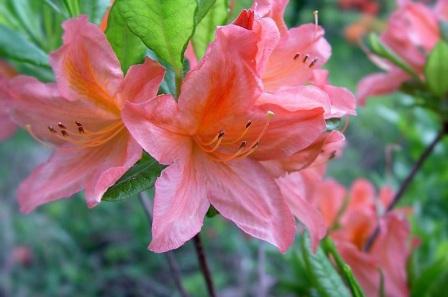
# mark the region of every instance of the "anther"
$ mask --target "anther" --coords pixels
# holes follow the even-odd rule
[[[79,127],[82,127],[82,124],[80,122],[76,121],[75,120],[75,124]]]
[[[53,126],[48,126],[48,128],[49,132],[53,133],[57,133],[57,132]]]
[[[67,137],[68,135],[67,131],[65,130],[61,130],[61,132],[62,136]]]
[[[272,119],[275,115],[275,113],[271,111],[267,111],[266,116],[269,118],[267,119]]]
[[[57,124],[59,128],[63,129],[67,129],[65,125],[62,124],[62,122],[58,122],[58,124]]]
[[[225,134],[223,130],[220,130],[218,134],[218,139],[223,138]]]
[[[296,60],[300,57],[300,53],[296,53],[298,54],[295,54],[293,59]]]
[[[316,58],[310,63],[309,68],[311,68],[317,63],[318,59]]]
[[[245,147],[246,147],[247,143],[247,141],[242,141],[239,147],[239,149],[241,149]]]
[[[251,126],[252,122],[250,119],[246,124],[245,128],[247,129],[248,128]]]
[[[306,63],[307,59],[308,61],[309,55],[305,55],[304,60],[303,58],[303,63]]]

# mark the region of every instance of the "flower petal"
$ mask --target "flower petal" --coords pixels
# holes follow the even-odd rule
[[[385,73],[378,73],[367,76],[360,81],[357,92],[356,96],[360,105],[364,105],[366,103],[366,99],[371,96],[376,96],[385,95],[393,92],[399,89],[402,83],[409,79],[409,76],[401,70],[395,70]]]
[[[193,160],[188,158],[185,160],[180,160],[174,163],[164,170],[161,175],[157,180],[155,187],[155,192],[152,231],[152,240],[148,248],[155,252],[163,252],[178,248],[198,233],[199,233],[202,226],[204,217],[210,205],[206,196],[206,186],[200,175],[201,174],[193,164]]]
[[[270,92],[274,92],[282,88],[287,87],[302,85],[311,79],[312,75],[312,69],[317,68],[325,63],[331,54],[331,48],[324,36],[324,30],[320,27],[313,24],[306,24],[288,31],[288,35],[284,37],[280,40],[279,45],[273,52],[266,66],[266,69],[263,75],[263,80],[266,90]]]
[[[280,191],[274,180],[258,162],[248,159],[235,160],[227,163],[218,163],[208,159],[204,156],[201,160],[198,170],[207,176],[207,183],[209,198],[212,205],[226,218],[232,221],[241,229],[252,236],[266,241],[276,246],[281,252],[285,252],[293,242],[295,229],[294,220]]]
[[[45,84],[31,77],[23,76],[19,76],[8,81],[8,103],[10,110],[11,116],[15,122],[28,130],[37,140],[58,144],[62,143],[61,138],[49,131],[49,127],[53,127],[57,128],[58,123],[77,129],[75,122],[80,122],[87,127],[92,129],[98,126],[105,125],[116,118],[108,113],[79,101],[69,101],[61,97],[59,92],[55,84]]]
[[[156,97],[165,72],[162,66],[158,63],[146,57],[143,64],[134,65],[130,67],[119,91],[121,100],[135,102],[141,102]]]
[[[252,8],[253,8],[258,16],[265,17],[269,17],[273,19],[276,23],[279,29],[282,34],[286,34],[288,28],[287,27],[284,21],[284,14],[286,7],[288,3],[288,0],[255,0]]]
[[[93,24],[89,23],[86,16],[82,16],[75,19],[66,21],[63,25],[65,31],[63,39],[64,43],[62,47],[50,55],[50,62],[55,72],[58,86],[62,95],[70,100],[82,99],[97,107],[108,111],[115,114],[119,113],[119,101],[114,97],[121,84],[123,77],[119,62],[105,36],[98,26]]]
[[[252,106],[257,98],[261,93],[260,83],[255,74],[255,58],[257,54],[257,47],[255,33],[235,25],[229,25],[218,29],[215,41],[210,45],[208,50],[198,67],[188,73],[183,84],[179,101],[179,109],[187,116],[193,119],[197,119],[197,129],[201,128],[214,133],[222,128],[222,124],[219,120],[244,112],[248,107]]]
[[[320,240],[325,236],[327,230],[325,224],[325,222],[321,214],[315,206],[307,199],[311,199],[311,197],[304,197],[304,193],[303,190],[306,186],[299,172],[296,172],[277,179],[277,183],[282,193],[286,200],[291,211],[298,220],[305,225],[309,232],[310,233],[312,248],[315,252]]]
[[[378,259],[380,268],[384,274],[386,295],[401,297],[409,296],[409,291],[407,283],[407,263],[410,253],[410,241],[409,237],[410,233],[410,226],[406,219],[401,217],[394,213],[389,213],[382,221],[380,224],[380,234],[372,249],[371,254],[376,256]]]
[[[116,183],[141,157],[142,153],[142,150],[138,143],[133,139],[127,131],[123,132],[112,140],[103,148],[101,150],[103,156],[100,163],[95,167],[90,178],[86,180],[85,189],[85,195],[89,207],[93,207],[100,203],[103,195],[107,190],[110,187]]]
[[[183,158],[191,149],[191,140],[189,136],[187,120],[183,120],[183,115],[179,112],[178,107],[173,97],[169,95],[162,95],[140,103],[132,103],[128,102],[124,107],[122,114],[123,121],[131,134],[144,149],[159,162],[167,165],[172,163],[176,160]]]

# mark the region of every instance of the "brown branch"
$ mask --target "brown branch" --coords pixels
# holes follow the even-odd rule
[[[399,202],[402,198],[412,182],[417,173],[419,172],[425,162],[432,153],[437,144],[448,134],[448,123],[445,123],[440,131],[435,138],[423,152],[413,167],[408,175],[402,183],[399,189],[395,195],[392,201],[386,209],[386,213],[391,211]],[[380,227],[381,226],[377,225],[373,233],[370,235],[364,248],[365,251],[369,251],[372,247],[376,239],[380,233]]]
[[[168,263],[169,270],[174,282],[177,289],[182,297],[190,297],[185,289],[182,284],[181,275],[180,271],[174,256],[172,252],[165,252],[164,255]],[[141,192],[139,196],[140,203],[142,204],[145,214],[148,219],[150,226],[152,221],[152,206],[148,196],[145,192]]]
[[[200,267],[201,270],[205,281],[207,286],[208,292],[210,297],[216,297],[216,295],[211,275],[210,271],[208,267],[207,261],[203,247],[201,239],[199,234],[197,234],[193,239],[193,241],[197,256]]]

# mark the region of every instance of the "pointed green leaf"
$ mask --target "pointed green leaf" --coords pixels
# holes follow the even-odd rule
[[[350,292],[347,288],[343,281],[330,262],[320,247],[315,253],[311,250],[309,237],[304,235],[301,240],[301,249],[308,272],[320,295],[324,297],[342,297],[351,296]]]
[[[433,49],[429,55],[426,63],[425,70],[425,74],[428,86],[431,91],[436,95],[441,97],[447,94],[448,90],[448,85],[446,79],[448,75],[448,43],[440,41]]]
[[[197,25],[195,33],[192,39],[193,45],[196,55],[199,59],[202,58],[206,51],[208,44],[215,38],[215,34],[217,26],[225,24],[227,20],[229,12],[227,0],[217,0],[199,24]]]
[[[153,159],[146,155],[133,166],[118,182],[107,190],[102,199],[104,201],[118,201],[134,197],[141,192],[149,189],[153,186],[155,181],[160,174],[163,168]]]
[[[145,54],[146,48],[141,39],[130,30],[118,7],[117,2],[111,8],[108,21],[108,25],[106,31],[106,35],[120,62],[123,71],[125,74],[131,65],[139,63],[143,61]]]
[[[183,56],[188,42],[194,32],[195,26],[195,16],[198,2],[190,0],[117,0],[117,4],[130,29],[145,43],[145,45],[156,53],[158,57],[173,67],[177,73],[182,73],[183,63]]]
[[[0,25],[0,57],[2,57],[20,62],[27,63],[39,66],[44,66],[48,67],[48,57],[46,53],[30,42],[26,39],[19,33],[14,31],[3,25]]]

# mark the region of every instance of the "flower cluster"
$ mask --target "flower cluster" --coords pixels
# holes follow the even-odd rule
[[[42,204],[68,197],[83,189],[89,207],[97,205],[105,192],[141,158],[142,148],[161,164],[167,166],[155,183],[154,212],[150,250],[162,252],[177,248],[200,231],[205,214],[211,206],[248,234],[271,243],[283,252],[292,244],[295,232],[294,216],[312,229],[316,210],[311,206],[303,208],[280,187],[279,180],[288,173],[301,171],[312,164],[323,164],[335,154],[345,139],[340,132],[327,130],[326,120],[355,114],[355,99],[348,90],[330,85],[327,80],[328,72],[322,68],[332,51],[324,36],[324,30],[316,24],[306,24],[289,30],[282,19],[287,1],[259,1],[250,10],[244,10],[234,22],[217,29],[215,41],[211,43],[205,55],[185,76],[178,97],[158,93],[165,71],[159,64],[147,58],[144,63],[132,66],[124,76],[118,60],[101,29],[82,16],[64,23],[63,46],[49,56],[56,79],[55,83],[43,83],[29,76],[18,76],[1,84],[11,120],[27,130],[38,142],[52,145],[55,149],[49,160],[37,168],[21,185],[18,191],[18,198],[22,211],[29,212]],[[315,237],[315,243],[326,234],[322,228]]]

